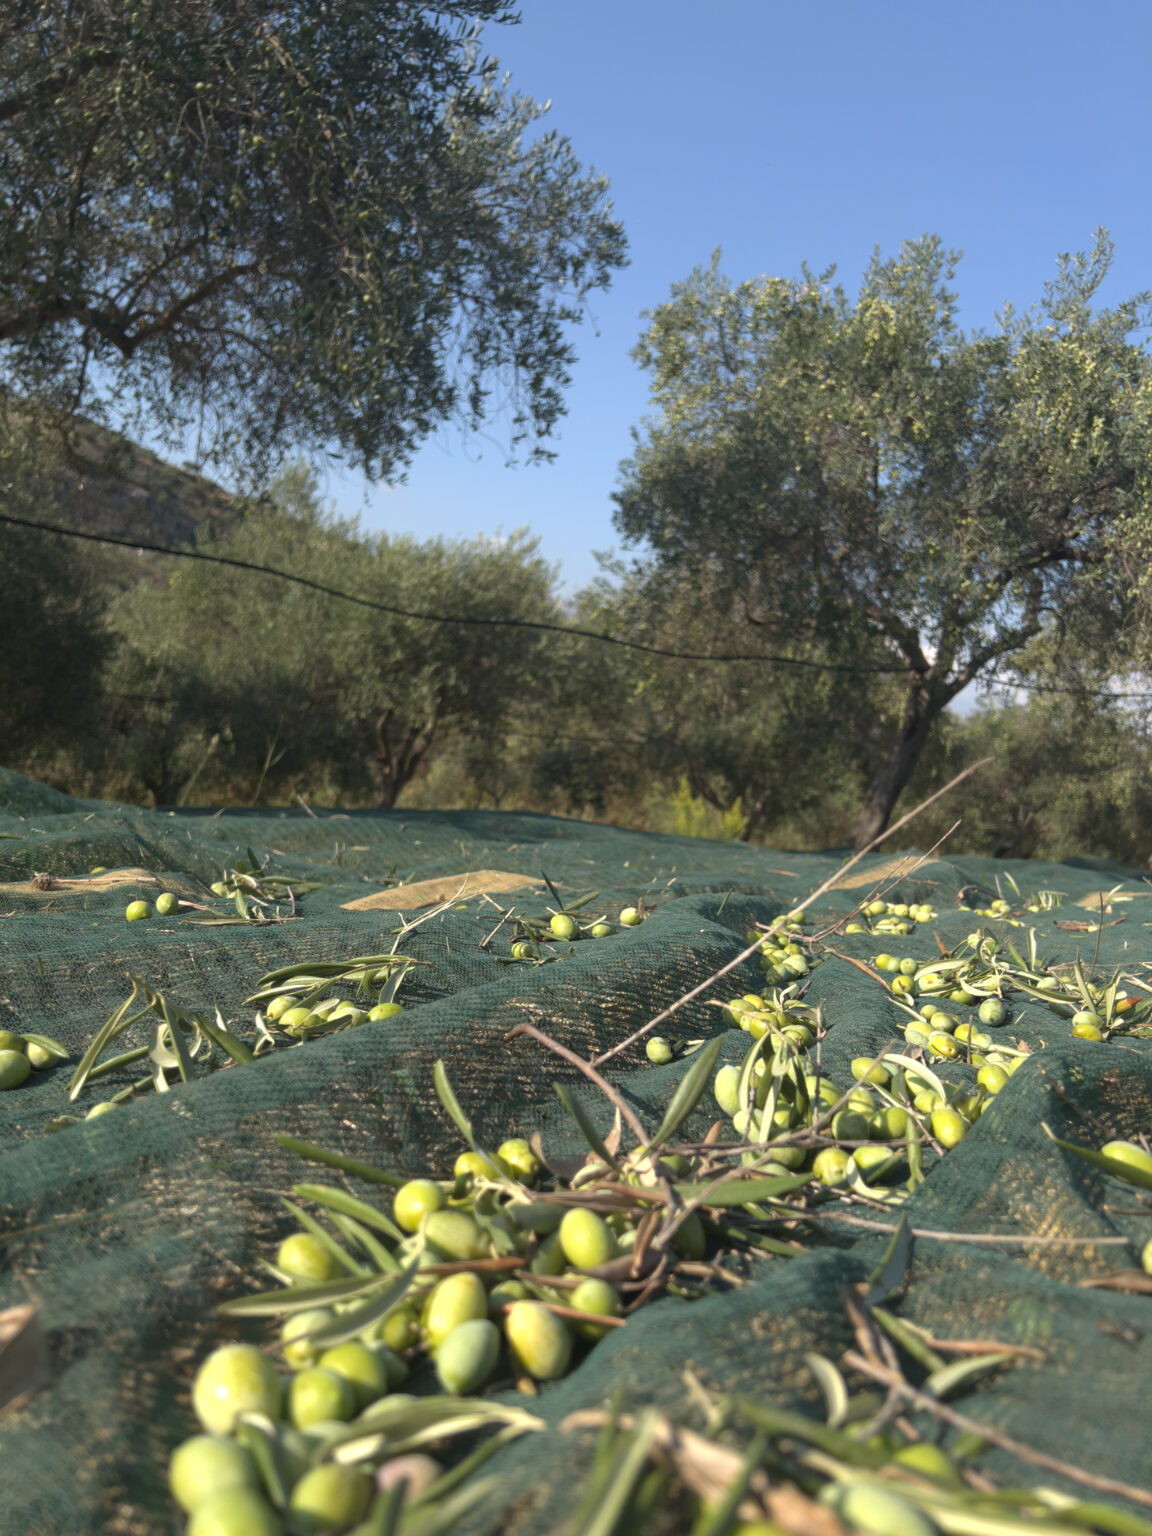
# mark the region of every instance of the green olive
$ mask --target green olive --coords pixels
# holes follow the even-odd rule
[[[488,1296],[482,1281],[471,1270],[443,1277],[431,1292],[424,1310],[423,1324],[430,1348],[435,1352],[462,1322],[488,1317]]]
[[[1152,1275],[1152,1237],[1145,1244],[1142,1250],[1141,1257],[1141,1267],[1146,1274]]]
[[[682,1256],[691,1260],[698,1261],[704,1258],[707,1246],[705,1232],[701,1218],[697,1212],[691,1212],[681,1224],[672,1240],[672,1246]]]
[[[578,924],[572,917],[564,913],[556,913],[550,919],[549,925],[552,935],[557,939],[563,941],[569,941],[574,940],[578,932]]]
[[[134,922],[151,919],[152,910],[147,901],[137,900],[130,903],[126,909],[125,915],[128,922]]]
[[[519,940],[512,943],[510,952],[513,959],[518,960],[532,960],[535,956],[535,950],[531,941]]]
[[[591,1277],[582,1281],[569,1295],[569,1305],[576,1310],[604,1317],[620,1316],[621,1304],[619,1293],[606,1280]],[[579,1335],[594,1342],[611,1331],[611,1325],[573,1321],[572,1326]]]
[[[930,1123],[933,1136],[947,1149],[954,1147],[963,1139],[969,1128],[967,1123],[955,1109],[941,1108],[931,1112]]]
[[[289,1031],[297,1030],[308,1023],[312,1018],[312,1010],[298,1005],[293,1005],[282,1012],[277,1021],[282,1029]]]
[[[169,1486],[175,1500],[186,1513],[191,1513],[197,1506],[220,1492],[242,1486],[259,1491],[261,1484],[257,1468],[248,1450],[228,1436],[198,1434],[183,1442],[172,1454],[169,1464]]]
[[[498,1176],[502,1171],[491,1159],[476,1151],[466,1150],[458,1155],[453,1166],[453,1174],[455,1179],[484,1177],[490,1179]]]
[[[499,1282],[489,1293],[489,1305],[493,1308],[507,1304],[517,1300],[529,1299],[530,1293],[522,1280],[510,1279]]]
[[[567,1262],[564,1250],[561,1244],[559,1231],[555,1230],[545,1237],[538,1247],[529,1267],[533,1274],[543,1276],[555,1276],[563,1273]]]
[[[1152,1157],[1138,1145],[1128,1141],[1116,1140],[1103,1145],[1100,1150],[1103,1155],[1117,1162],[1140,1172],[1147,1176],[1152,1176]],[[1120,1172],[1117,1176],[1124,1178],[1124,1174]]]
[[[902,1107],[892,1105],[876,1110],[870,1120],[870,1134],[872,1138],[884,1141],[902,1139],[908,1135],[908,1114]]]
[[[983,1000],[978,1010],[978,1017],[981,1023],[988,1027],[998,1027],[1005,1023],[1007,1016],[1007,1007],[999,997],[988,997]]]
[[[351,1340],[334,1346],[323,1353],[317,1363],[322,1368],[330,1370],[344,1378],[352,1389],[357,1411],[362,1410],[388,1392],[390,1384],[386,1362],[378,1353],[362,1342]]]
[[[221,1491],[197,1506],[186,1525],[185,1536],[283,1536],[284,1527],[279,1517],[259,1492],[247,1487],[233,1487]]]
[[[872,1144],[854,1149],[851,1159],[867,1182],[879,1177],[886,1170],[897,1165],[899,1159],[888,1147],[878,1144]]]
[[[375,1331],[377,1338],[398,1354],[412,1348],[419,1340],[419,1319],[417,1310],[412,1303],[403,1302],[389,1311],[376,1327]]]
[[[27,1043],[23,1036],[8,1030],[0,1030],[0,1051],[26,1053]]]
[[[417,1179],[408,1182],[397,1190],[394,1202],[394,1218],[397,1224],[407,1232],[416,1232],[424,1216],[440,1209],[445,1203],[445,1193],[440,1185],[428,1179]]]
[[[1072,1027],[1072,1033],[1075,1037],[1091,1041],[1103,1041],[1103,1033],[1099,1024],[1091,1021],[1094,1015],[1087,1016],[1077,1016],[1074,1020]]]
[[[275,1022],[281,1019],[285,1013],[294,1006],[294,1000],[290,994],[281,994],[270,1001],[265,1010],[265,1019],[269,1022]],[[306,1016],[308,1010],[303,1010]]]
[[[599,938],[611,936],[616,932],[615,928],[612,924],[605,922],[601,922],[593,925],[591,929],[591,934],[593,938]]]
[[[467,1396],[476,1392],[488,1380],[496,1366],[500,1351],[500,1332],[496,1325],[485,1316],[461,1321],[444,1339],[436,1355],[436,1371],[441,1385],[445,1391],[454,1395]],[[517,1306],[532,1305],[526,1302],[515,1302]]]
[[[576,1208],[567,1212],[561,1221],[558,1231],[560,1243],[566,1260],[575,1268],[584,1269],[595,1268],[610,1261],[618,1252],[615,1237],[601,1216],[588,1209]]]
[[[871,1130],[870,1115],[848,1108],[839,1111],[833,1118],[830,1128],[831,1135],[838,1141],[865,1141],[870,1138]]]
[[[514,1302],[505,1317],[505,1333],[514,1358],[522,1370],[539,1380],[554,1380],[562,1376],[567,1368],[572,1349],[572,1335],[562,1320],[541,1303],[531,1300]]]
[[[947,1059],[955,1059],[963,1054],[963,1048],[952,1035],[942,1030],[934,1029],[929,1037],[928,1047],[933,1054],[939,1057]]]
[[[890,1074],[886,1067],[880,1062],[873,1062],[871,1057],[857,1057],[852,1060],[850,1069],[854,1079],[885,1087],[890,1081]]]
[[[648,1060],[654,1064],[662,1065],[670,1063],[674,1058],[674,1051],[672,1045],[665,1037],[653,1036],[648,1039],[645,1049]]]
[[[936,1525],[911,1504],[894,1492],[873,1484],[828,1483],[820,1493],[821,1502],[829,1503],[845,1524],[866,1536],[938,1536]]]
[[[307,1367],[295,1375],[290,1382],[288,1396],[289,1417],[295,1428],[302,1430],[325,1421],[350,1421],[356,1412],[356,1398],[352,1385],[342,1375],[318,1365]]]
[[[849,1181],[851,1174],[851,1159],[849,1153],[840,1147],[822,1148],[813,1159],[812,1172],[820,1182],[831,1188]]]
[[[307,1471],[293,1488],[289,1502],[289,1512],[294,1530],[304,1536],[344,1529],[362,1520],[367,1513],[372,1495],[372,1483],[367,1474],[356,1467],[337,1463],[324,1463]]]
[[[501,1143],[496,1152],[496,1158],[510,1176],[526,1184],[533,1184],[539,1176],[541,1169],[541,1164],[527,1141],[522,1138],[510,1138]]]
[[[1000,1067],[993,1065],[984,1065],[978,1070],[977,1081],[989,1094],[994,1095],[1000,1092],[1008,1080],[1008,1074]]]
[[[941,1484],[955,1488],[963,1486],[956,1464],[944,1450],[928,1441],[921,1441],[900,1447],[892,1455],[893,1462]]]
[[[163,892],[156,898],[155,908],[157,915],[164,917],[173,915],[179,911],[179,898],[172,892]]]
[[[488,1257],[490,1250],[489,1241],[485,1233],[473,1217],[465,1211],[457,1209],[442,1208],[433,1212],[428,1218],[425,1231],[428,1241],[452,1259],[463,1261]]]
[[[367,1020],[373,1022],[382,1020],[396,1016],[404,1011],[402,1005],[394,1002],[379,1003],[367,1012]]]
[[[640,911],[635,907],[626,907],[619,913],[619,921],[622,925],[630,927],[639,925],[643,920]]]
[[[341,1276],[343,1271],[335,1256],[314,1236],[307,1232],[297,1232],[285,1239],[279,1246],[276,1266],[291,1276],[294,1281],[315,1284],[323,1283]]]
[[[32,1068],[29,1060],[22,1050],[0,1049],[0,1090],[15,1089],[22,1085],[30,1075]]]
[[[273,1363],[255,1345],[229,1344],[220,1347],[211,1353],[200,1366],[192,1387],[192,1406],[201,1424],[210,1434],[225,1435],[232,1431],[239,1415],[248,1412],[261,1413],[274,1420],[280,1417],[281,1379]]]
[[[317,1363],[319,1349],[308,1335],[315,1333],[333,1321],[335,1315],[330,1308],[314,1308],[294,1313],[287,1318],[281,1328],[280,1338],[285,1359],[295,1371]]]

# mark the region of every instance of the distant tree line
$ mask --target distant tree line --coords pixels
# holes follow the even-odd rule
[[[345,804],[525,808],[703,836],[740,837],[780,847],[844,846],[903,706],[901,677],[871,667],[882,646],[848,659],[835,643],[807,635],[785,645],[774,662],[689,662],[531,629],[440,624],[402,619],[253,572],[172,560],[156,562],[144,579],[101,564],[69,540],[0,526],[0,564],[7,574],[0,631],[0,762],[73,792],[165,805]],[[732,645],[731,596],[723,589],[620,564],[569,603],[557,598],[556,575],[527,534],[459,543],[387,538],[325,513],[312,472],[292,466],[211,551],[288,570],[387,606],[455,617],[538,620],[627,636],[671,649],[716,652]],[[1152,737],[1145,714],[1091,694],[1035,693],[1028,701],[941,715],[904,794],[909,805],[981,755],[996,758],[917,825],[915,841],[922,846],[961,820],[952,848],[1014,858],[1094,854],[1142,865],[1152,862]]]

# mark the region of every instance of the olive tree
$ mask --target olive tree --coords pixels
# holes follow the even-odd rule
[[[950,287],[957,259],[933,236],[905,244],[893,260],[872,259],[855,303],[825,274],[728,284],[717,264],[696,271],[655,311],[634,355],[651,373],[655,414],[638,436],[616,499],[616,524],[629,542],[646,544],[655,569],[726,588],[745,631],[766,646],[815,639],[889,669],[902,684],[902,705],[888,744],[877,754],[852,837],[858,848],[882,832],[941,713],[967,685],[993,668],[1003,677],[1058,667],[1063,648],[1082,655],[1089,635],[1105,665],[1122,671],[1136,658],[1140,609],[1134,574],[1149,548],[1152,381],[1148,355],[1132,337],[1147,308],[1146,294],[1107,310],[1091,306],[1111,260],[1111,245],[1102,230],[1090,255],[1064,256],[1037,309],[1018,315],[1006,308],[994,332],[961,333]]]
[[[157,802],[224,794],[250,802],[307,789],[390,806],[436,752],[463,735],[483,734],[491,743],[531,693],[541,643],[538,631],[509,627],[508,619],[554,619],[553,573],[525,535],[451,543],[365,535],[355,522],[333,518],[323,510],[312,473],[297,465],[287,470],[233,530],[216,542],[212,553],[301,575],[361,601],[351,601],[258,571],[180,561],[164,586],[127,592],[112,610],[119,646],[108,687],[123,700],[117,719],[121,771],[136,778]],[[475,625],[440,622],[448,617],[478,620]]]
[[[559,415],[573,353],[567,329],[625,256],[603,178],[583,172],[565,138],[537,131],[544,107],[508,91],[477,45],[480,26],[518,20],[503,0],[445,0],[433,8],[410,0],[101,0],[0,0],[0,387],[74,411],[112,399],[179,443],[190,428],[200,431],[202,461],[233,461],[254,472],[289,448],[338,450],[370,475],[395,477],[422,438],[446,420],[474,427],[509,407],[513,443],[539,453]]]

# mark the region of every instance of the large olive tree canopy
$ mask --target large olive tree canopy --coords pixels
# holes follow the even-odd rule
[[[634,356],[651,371],[655,411],[625,468],[615,518],[626,539],[646,542],[656,569],[683,577],[706,575],[765,636],[765,650],[808,637],[873,669],[879,652],[904,682],[904,707],[864,799],[853,837],[859,848],[883,830],[940,714],[967,685],[993,672],[1035,678],[1091,661],[1096,683],[1147,662],[1152,625],[1152,359],[1134,334],[1147,320],[1147,293],[1107,310],[1091,307],[1112,255],[1105,231],[1089,255],[1063,257],[1035,312],[1002,314],[997,331],[964,336],[956,321],[957,298],[948,286],[956,260],[934,236],[907,243],[893,260],[873,259],[854,304],[826,275],[728,284],[714,264],[696,272],[655,312]]]
[[[518,19],[501,0],[282,0],[0,0],[0,378],[7,391],[92,408],[94,394],[130,405],[174,438],[199,425],[207,458],[262,462],[290,448],[334,447],[373,476],[394,475],[436,425],[456,419],[472,429],[501,411],[511,413],[511,443],[537,455],[559,415],[573,355],[566,328],[624,261],[625,244],[602,178],[583,172],[565,139],[533,130],[544,108],[508,92],[477,50],[478,27]]]

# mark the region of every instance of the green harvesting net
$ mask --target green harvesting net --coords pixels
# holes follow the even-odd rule
[[[557,1162],[589,1151],[553,1085],[565,1084],[600,1136],[610,1133],[613,1106],[570,1060],[519,1027],[530,1026],[587,1063],[621,1042],[736,958],[755,924],[771,925],[838,871],[842,854],[786,854],[742,845],[641,834],[529,814],[317,811],[172,813],[73,800],[0,771],[0,1029],[57,1041],[69,1060],[35,1072],[0,1099],[1,1306],[36,1308],[48,1379],[23,1395],[15,1345],[0,1353],[0,1530],[134,1533],[179,1529],[166,1483],[170,1452],[194,1431],[190,1387],[204,1355],[227,1340],[263,1339],[259,1326],[217,1314],[217,1305],[271,1283],[261,1266],[294,1227],[279,1197],[320,1172],[275,1139],[278,1135],[369,1162],[397,1174],[449,1176],[463,1142],[433,1086],[440,1061],[482,1146],[539,1132],[541,1146]],[[632,1416],[650,1405],[681,1419],[693,1395],[714,1400],[735,1392],[824,1423],[830,1398],[811,1357],[860,1353],[859,1317],[851,1303],[889,1251],[898,1213],[918,1236],[885,1290],[889,1314],[942,1346],[994,1344],[1001,1357],[954,1399],[956,1412],[996,1431],[977,1462],[1000,1487],[1042,1486],[1152,1519],[1152,1506],[1131,1495],[1152,1487],[1149,1285],[1140,1254],[1152,1236],[1148,1194],[1053,1140],[1095,1148],[1152,1132],[1152,1045],[1140,1026],[1152,990],[1152,887],[1140,871],[1081,860],[1050,864],[870,855],[815,902],[796,975],[767,977],[755,954],[680,1009],[662,1027],[672,1060],[653,1065],[642,1038],[603,1064],[602,1074],[651,1132],[701,1053],[677,1042],[722,1040],[715,1066],[740,1067],[758,1030],[714,1003],[761,995],[769,980],[818,1014],[820,1074],[841,1086],[853,1082],[852,1061],[889,1052],[923,1063],[962,1104],[977,1086],[970,1041],[943,1050],[916,1034],[924,996],[943,994],[928,964],[961,957],[969,979],[996,957],[1025,980],[1006,991],[1006,1022],[990,1027],[1011,1069],[958,1143],[941,1158],[926,1143],[925,1178],[900,1206],[859,1195],[820,1206],[824,1222],[794,1221],[775,1251],[739,1259],[731,1280],[688,1302],[675,1294],[640,1308],[564,1376],[528,1398],[494,1382],[501,1403],[524,1402],[545,1426],[501,1448],[486,1464],[484,1495],[460,1511],[454,1529],[556,1533],[591,1475],[595,1415],[615,1398]],[[400,980],[393,1016],[329,1030],[322,1017],[312,1039],[254,1024],[260,979],[305,963],[314,967],[359,957],[380,959],[376,981]],[[74,1101],[68,1087],[102,1025],[136,991],[208,1024],[183,1081],[172,1029],[165,1037],[160,1003],[90,1060]],[[608,917],[615,931],[589,942],[537,942],[523,920],[597,892],[576,919]],[[719,1117],[710,1088],[676,1132],[677,1142],[698,1144]],[[876,889],[919,916],[843,920]],[[127,905],[171,892],[181,903],[174,914],[126,922]],[[910,1401],[895,1406],[949,1445],[963,1432]],[[948,1006],[976,1029],[978,993]],[[1018,1442],[1051,1460],[1027,1463],[997,1441]],[[654,1508],[652,1529],[688,1529]],[[906,960],[905,971],[876,967],[881,952]],[[1102,1039],[1072,1021],[1096,1011]],[[1075,992],[1120,977],[1109,996]],[[254,1055],[229,1065],[228,1040]],[[617,922],[622,908],[639,906],[639,924]],[[117,1100],[113,1112],[87,1117],[93,1105]]]

